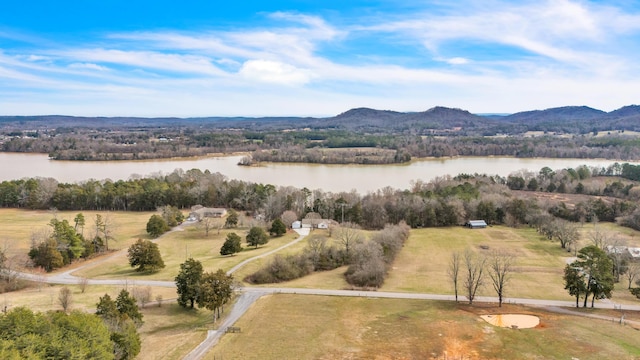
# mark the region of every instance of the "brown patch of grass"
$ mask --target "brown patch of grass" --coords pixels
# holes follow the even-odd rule
[[[621,359],[633,359],[640,355],[640,343],[637,339],[637,332],[629,327],[602,321],[546,312],[538,309],[507,305],[500,309],[490,303],[471,307],[453,303],[409,300],[350,298],[291,295],[282,294],[265,297],[258,301],[236,325],[242,328],[242,333],[225,335],[206,359],[232,358],[253,359],[432,359],[458,358],[473,359],[565,359],[569,358],[592,359],[612,358]],[[543,320],[537,328],[516,330],[493,327],[480,319],[478,314],[495,313],[499,311],[537,315]]]

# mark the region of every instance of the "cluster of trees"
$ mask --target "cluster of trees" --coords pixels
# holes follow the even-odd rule
[[[579,250],[577,255],[578,259],[565,267],[564,274],[565,289],[576,298],[576,307],[579,307],[580,296],[584,298],[583,306],[587,307],[588,298],[591,294],[591,307],[593,307],[595,299],[599,299],[610,298],[614,287],[614,266],[612,260],[605,251],[594,245],[590,245]]]
[[[296,146],[294,145],[272,150],[258,150],[253,152],[250,157],[245,158],[241,161],[241,165],[250,165],[256,162],[285,162],[331,164],[388,164],[409,162],[412,159],[410,154],[400,150],[396,150],[376,148],[347,148],[337,149],[307,148],[300,145]]]
[[[74,311],[69,314],[62,312],[55,312],[35,313],[26,307],[18,307],[0,315],[0,358],[9,360],[30,359],[54,359],[58,360],[71,359],[114,359],[114,344],[111,339],[111,334],[105,323],[97,315]]]
[[[42,268],[48,272],[67,265],[80,258],[86,258],[98,253],[108,251],[108,241],[113,238],[113,229],[114,225],[110,219],[97,214],[95,220],[92,234],[86,238],[84,236],[85,219],[83,214],[79,212],[74,219],[74,225],[72,225],[66,220],[60,220],[54,217],[49,223],[50,231],[44,230],[40,232],[33,232],[32,237],[31,248],[28,254],[34,266]]]
[[[155,214],[151,216],[146,226],[146,231],[151,237],[156,238],[168,231],[172,228],[180,224],[184,221],[184,215],[181,210],[176,207],[169,205],[158,207],[159,215]]]
[[[201,262],[192,258],[190,258],[180,265],[180,270],[175,279],[178,297],[178,304],[183,307],[188,307],[192,309],[196,306],[213,311],[214,321],[220,317],[220,313],[226,303],[232,298],[233,292],[233,277],[226,274],[223,270],[219,269],[215,272],[204,272]]]
[[[265,230],[265,229],[259,226],[252,226],[246,236],[246,242],[248,246],[252,246],[256,248],[261,245],[266,245],[269,241],[269,235]],[[227,234],[225,241],[220,250],[220,255],[232,255],[243,250],[241,243],[241,237],[235,233],[232,232]],[[280,219],[273,220],[273,223],[268,232],[273,236],[281,236],[286,232],[286,228],[284,224]]]
[[[246,142],[246,138],[240,134],[233,132],[225,132],[194,134],[192,130],[185,132],[166,130],[143,132],[136,130],[127,131],[123,129],[117,132],[103,131],[98,132],[79,127],[72,130],[61,128],[46,134],[37,133],[29,134],[16,133],[9,140],[2,143],[0,149],[10,152],[29,152],[46,153],[54,160],[136,160],[178,157],[201,156],[213,153],[219,153],[255,150],[256,146]]]
[[[108,294],[102,296],[96,306],[96,315],[100,317],[109,330],[111,340],[114,346],[114,354],[116,359],[134,359],[141,349],[141,341],[137,330],[143,323],[143,316],[140,311],[135,299],[126,289],[122,289],[114,301]]]
[[[368,241],[355,224],[344,224],[332,232],[336,235],[332,244],[326,236],[314,234],[309,238],[307,247],[301,253],[283,256],[278,254],[269,264],[247,277],[246,281],[257,284],[268,283],[275,283],[295,279],[309,274],[315,271],[331,270],[344,265],[349,265],[345,274],[346,281],[357,287],[380,287],[384,281],[388,269],[408,237],[410,228],[404,223],[397,225],[388,225],[382,230],[374,233]]]
[[[478,254],[469,249],[465,249],[463,253],[457,252],[452,253],[447,270],[447,273],[453,286],[456,301],[458,301],[459,291],[460,285],[469,303],[472,305],[478,290],[486,284],[486,277],[489,277],[490,283],[498,298],[500,308],[502,304],[506,293],[507,286],[511,278],[514,268],[515,258],[512,254],[499,250],[495,250],[488,254]]]
[[[122,290],[114,302],[107,293],[99,300],[95,315],[78,311],[66,312],[68,297],[62,296],[65,292],[61,291],[60,301],[65,311],[55,312],[35,313],[26,307],[19,307],[0,314],[0,358],[9,360],[28,359],[110,359],[123,360],[134,359],[140,352],[141,342],[137,329],[142,323],[142,316],[134,298],[126,290]]]

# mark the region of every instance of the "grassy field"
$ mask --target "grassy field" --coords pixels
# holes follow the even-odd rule
[[[189,310],[179,307],[175,301],[176,293],[174,288],[151,287],[151,302],[142,309],[144,324],[139,330],[142,342],[141,354],[136,359],[181,359],[198,345],[206,336],[207,330],[216,326],[212,321],[212,312],[205,310]],[[5,307],[9,310],[19,306],[24,306],[36,311],[62,310],[58,300],[58,295],[63,285],[51,285],[45,284],[41,286],[3,294],[0,298],[0,309]],[[91,312],[95,311],[96,305],[101,296],[108,293],[114,300],[123,287],[119,286],[88,286],[83,294],[78,285],[67,285],[72,291],[72,299],[70,309]],[[162,306],[158,306],[155,300],[159,294],[163,300]],[[133,292],[136,285],[132,283],[127,286],[128,291]]]
[[[516,229],[503,226],[495,226],[484,229],[471,230],[462,227],[414,229],[394,263],[385,282],[380,291],[390,291],[453,294],[453,289],[447,274],[448,262],[453,251],[463,252],[466,247],[480,254],[486,254],[494,250],[506,251],[515,257],[515,270],[506,290],[506,297],[566,300],[573,300],[565,290],[562,277],[565,264],[574,255],[560,248],[557,242],[548,241],[530,228],[524,227]],[[303,278],[283,283],[266,286],[337,289],[350,288],[343,277],[346,267],[331,271],[316,273]],[[599,226],[613,235],[624,238],[630,244],[636,244],[640,239],[640,233],[633,230],[602,222]],[[624,280],[615,287],[613,300],[618,303],[639,303],[626,289],[627,284]],[[256,271],[270,261],[271,257],[252,262],[237,273],[235,278],[240,279]],[[488,282],[477,294],[484,296],[496,296]],[[581,245],[588,245],[589,224],[580,229],[582,234]],[[302,250],[307,241],[303,241],[286,251],[290,253]]]
[[[143,311],[145,323],[139,330],[142,341],[141,353],[135,358],[139,360],[152,360],[159,359],[176,360],[181,359],[196,347],[206,338],[207,330],[213,328],[211,311],[202,310],[189,310],[181,308],[175,302],[161,306],[147,306]]]
[[[406,243],[405,247],[396,260],[392,269],[381,290],[390,291],[439,293],[453,294],[453,289],[447,274],[448,263],[453,252],[462,252],[468,248],[479,254],[489,254],[493,249],[507,252],[515,257],[515,270],[506,296],[517,297],[555,299],[569,298],[563,288],[562,277],[565,259],[569,255],[560,248],[558,244],[541,240],[534,230],[529,228],[515,229],[504,227],[494,227],[472,230],[458,227],[414,230]],[[480,290],[479,295],[494,295],[489,285]]]
[[[0,242],[7,250],[7,256],[24,255],[30,248],[32,234],[50,230],[49,221],[55,217],[61,220],[67,220],[70,224],[74,224],[73,219],[80,211],[66,212],[38,211],[15,209],[0,209]],[[148,212],[111,212],[81,211],[85,218],[86,224],[83,231],[85,235],[91,234],[91,229],[97,213],[112,220],[115,241],[111,241],[109,245],[111,249],[125,249],[139,238],[148,238],[146,231],[146,224],[152,213]]]
[[[628,359],[640,357],[640,342],[635,331],[604,322],[542,312],[538,310],[506,306],[505,311],[538,312],[543,320],[540,328],[517,331],[494,328],[478,320],[478,314],[497,310],[479,305],[472,308],[454,304],[408,300],[341,298],[313,296],[276,295],[262,298],[236,325],[243,328],[242,334],[227,334],[208,359],[261,358],[357,359],[436,358],[463,356],[470,358],[572,358],[586,359],[607,358]],[[496,226],[485,229],[447,228],[414,229],[393,265],[381,291],[453,293],[446,271],[451,253],[469,248],[480,254],[500,249],[516,256],[516,270],[507,289],[507,297],[545,298],[573,301],[563,288],[562,269],[571,254],[563,251],[557,243],[546,241],[532,229]],[[249,248],[234,256],[220,256],[219,251],[228,232],[232,230],[244,238],[247,228],[211,232],[206,237],[202,228],[188,224],[182,230],[169,233],[157,240],[166,268],[154,274],[138,274],[128,264],[125,252],[103,260],[97,259],[96,265],[77,271],[74,275],[91,278],[122,278],[130,280],[130,288],[140,279],[173,280],[185,258],[192,257],[202,262],[206,271],[229,269],[243,260],[267,252],[295,239],[298,234],[291,232],[257,249]],[[206,337],[206,329],[215,328],[209,311],[190,311],[179,308],[174,302],[159,307],[150,304],[144,309],[145,323],[140,330],[143,343],[140,359],[180,359]],[[50,212],[0,209],[0,240],[4,242],[10,256],[25,255],[29,248],[31,233],[47,227],[54,214]],[[2,295],[1,302],[9,308],[27,306],[37,311],[60,310],[57,299],[61,286],[45,285]],[[116,226],[114,248],[125,249],[138,238],[147,238],[145,227],[151,213],[98,213],[112,217]],[[264,286],[339,289],[350,288],[344,279],[344,267],[284,283]],[[92,311],[99,297],[108,292],[114,298],[122,287],[112,286],[89,286],[84,294],[78,285],[69,285],[73,293],[72,309]],[[640,246],[640,232],[601,222],[600,228],[622,238],[630,245]],[[241,280],[271,260],[272,255],[250,263],[235,274],[236,280]],[[625,282],[613,293],[615,303],[639,303],[627,291]],[[172,299],[176,297],[175,289],[152,287],[152,298]],[[290,254],[302,251],[307,244],[306,239],[279,253]],[[590,224],[581,227],[582,245],[587,245]],[[56,217],[72,221],[77,212],[57,212]],[[86,232],[97,212],[83,212],[87,220]],[[478,295],[496,296],[488,284]]]
[[[18,291],[0,294],[0,306],[4,307],[6,305],[9,309],[21,306],[25,306],[37,311],[61,310],[58,299],[59,291],[65,285],[57,285],[43,284],[40,286],[36,286]],[[99,298],[105,294],[109,294],[114,300],[124,287],[122,286],[107,286],[97,285],[87,286],[83,294],[79,285],[66,285],[72,292],[71,310],[94,311]],[[175,289],[160,287],[151,287],[151,300],[155,300],[156,296],[160,295],[163,299],[167,300],[176,298],[176,294]],[[132,283],[127,286],[128,291],[132,292],[136,284]]]
[[[536,309],[525,308],[511,305],[503,308],[459,305],[453,303],[410,300],[348,298],[315,296],[273,295],[259,300],[235,325],[242,329],[242,333],[225,335],[205,359],[461,359],[637,359],[640,355],[640,343],[637,330],[611,322],[551,313]],[[533,314],[540,317],[541,323],[537,328],[517,330],[493,327],[480,319],[479,315],[497,313]]]
[[[281,237],[270,239],[269,243],[257,248],[249,247],[243,242],[244,251],[232,256],[221,256],[219,252],[229,232],[235,232],[244,239],[247,229],[234,229],[210,232],[206,237],[203,230],[194,225],[186,225],[182,231],[174,231],[165,235],[158,239],[157,243],[166,267],[154,274],[139,273],[130,267],[125,253],[107,260],[99,265],[78,271],[74,275],[98,279],[105,278],[121,278],[159,280],[173,280],[178,273],[180,264],[190,257],[202,262],[205,271],[214,271],[220,268],[227,270],[246,259],[272,250],[299,237],[296,233],[291,232]]]

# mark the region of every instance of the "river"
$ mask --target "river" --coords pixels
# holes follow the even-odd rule
[[[554,170],[582,165],[597,166],[608,166],[616,161],[611,160],[597,159],[559,159],[537,158],[532,159],[503,157],[466,157],[439,159],[427,159],[415,160],[407,164],[377,165],[328,165],[285,163],[266,163],[261,166],[247,167],[236,165],[242,156],[217,156],[197,158],[132,161],[59,161],[49,160],[46,154],[0,153],[0,181],[18,179],[26,177],[50,177],[62,182],[80,182],[90,179],[126,180],[133,176],[144,176],[170,173],[176,169],[187,170],[197,168],[203,171],[219,172],[231,179],[284,186],[304,187],[334,192],[356,190],[361,193],[372,191],[388,186],[401,189],[409,188],[412,180],[428,181],[438,176],[449,175],[481,173],[506,176],[515,171],[526,169],[535,172],[546,166]]]

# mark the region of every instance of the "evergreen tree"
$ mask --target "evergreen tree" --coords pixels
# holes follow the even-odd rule
[[[225,227],[228,228],[233,228],[237,227],[238,221],[239,220],[238,215],[236,211],[232,209],[228,209],[227,217],[225,221]]]
[[[149,240],[138,239],[135,243],[130,246],[128,250],[128,256],[131,267],[136,267],[137,265],[136,271],[140,272],[145,271],[149,271],[153,272],[165,267],[164,261],[163,261],[157,245]]]
[[[281,219],[277,218],[272,222],[271,229],[270,227],[269,231],[272,236],[281,236],[285,234],[286,232],[286,226]]]
[[[142,320],[144,316],[140,313],[139,308],[134,297],[126,290],[122,289],[115,301],[115,306],[121,317],[131,319],[138,326],[142,325],[143,321]]]
[[[203,273],[203,268],[201,263],[193,258],[190,258],[180,265],[180,271],[175,279],[178,296],[178,304],[183,307],[187,307],[194,308],[194,305],[197,299],[200,288],[200,284]]]
[[[151,237],[156,238],[166,232],[170,229],[167,223],[162,216],[155,214],[150,217],[146,227],[147,232]]]
[[[240,236],[235,233],[229,233],[226,238],[224,243],[220,250],[220,254],[224,256],[225,255],[231,255],[242,251],[241,240]]]
[[[268,236],[264,229],[260,227],[252,227],[246,237],[246,242],[247,240],[248,245],[258,247],[259,245],[263,245],[267,243],[268,243]]]

